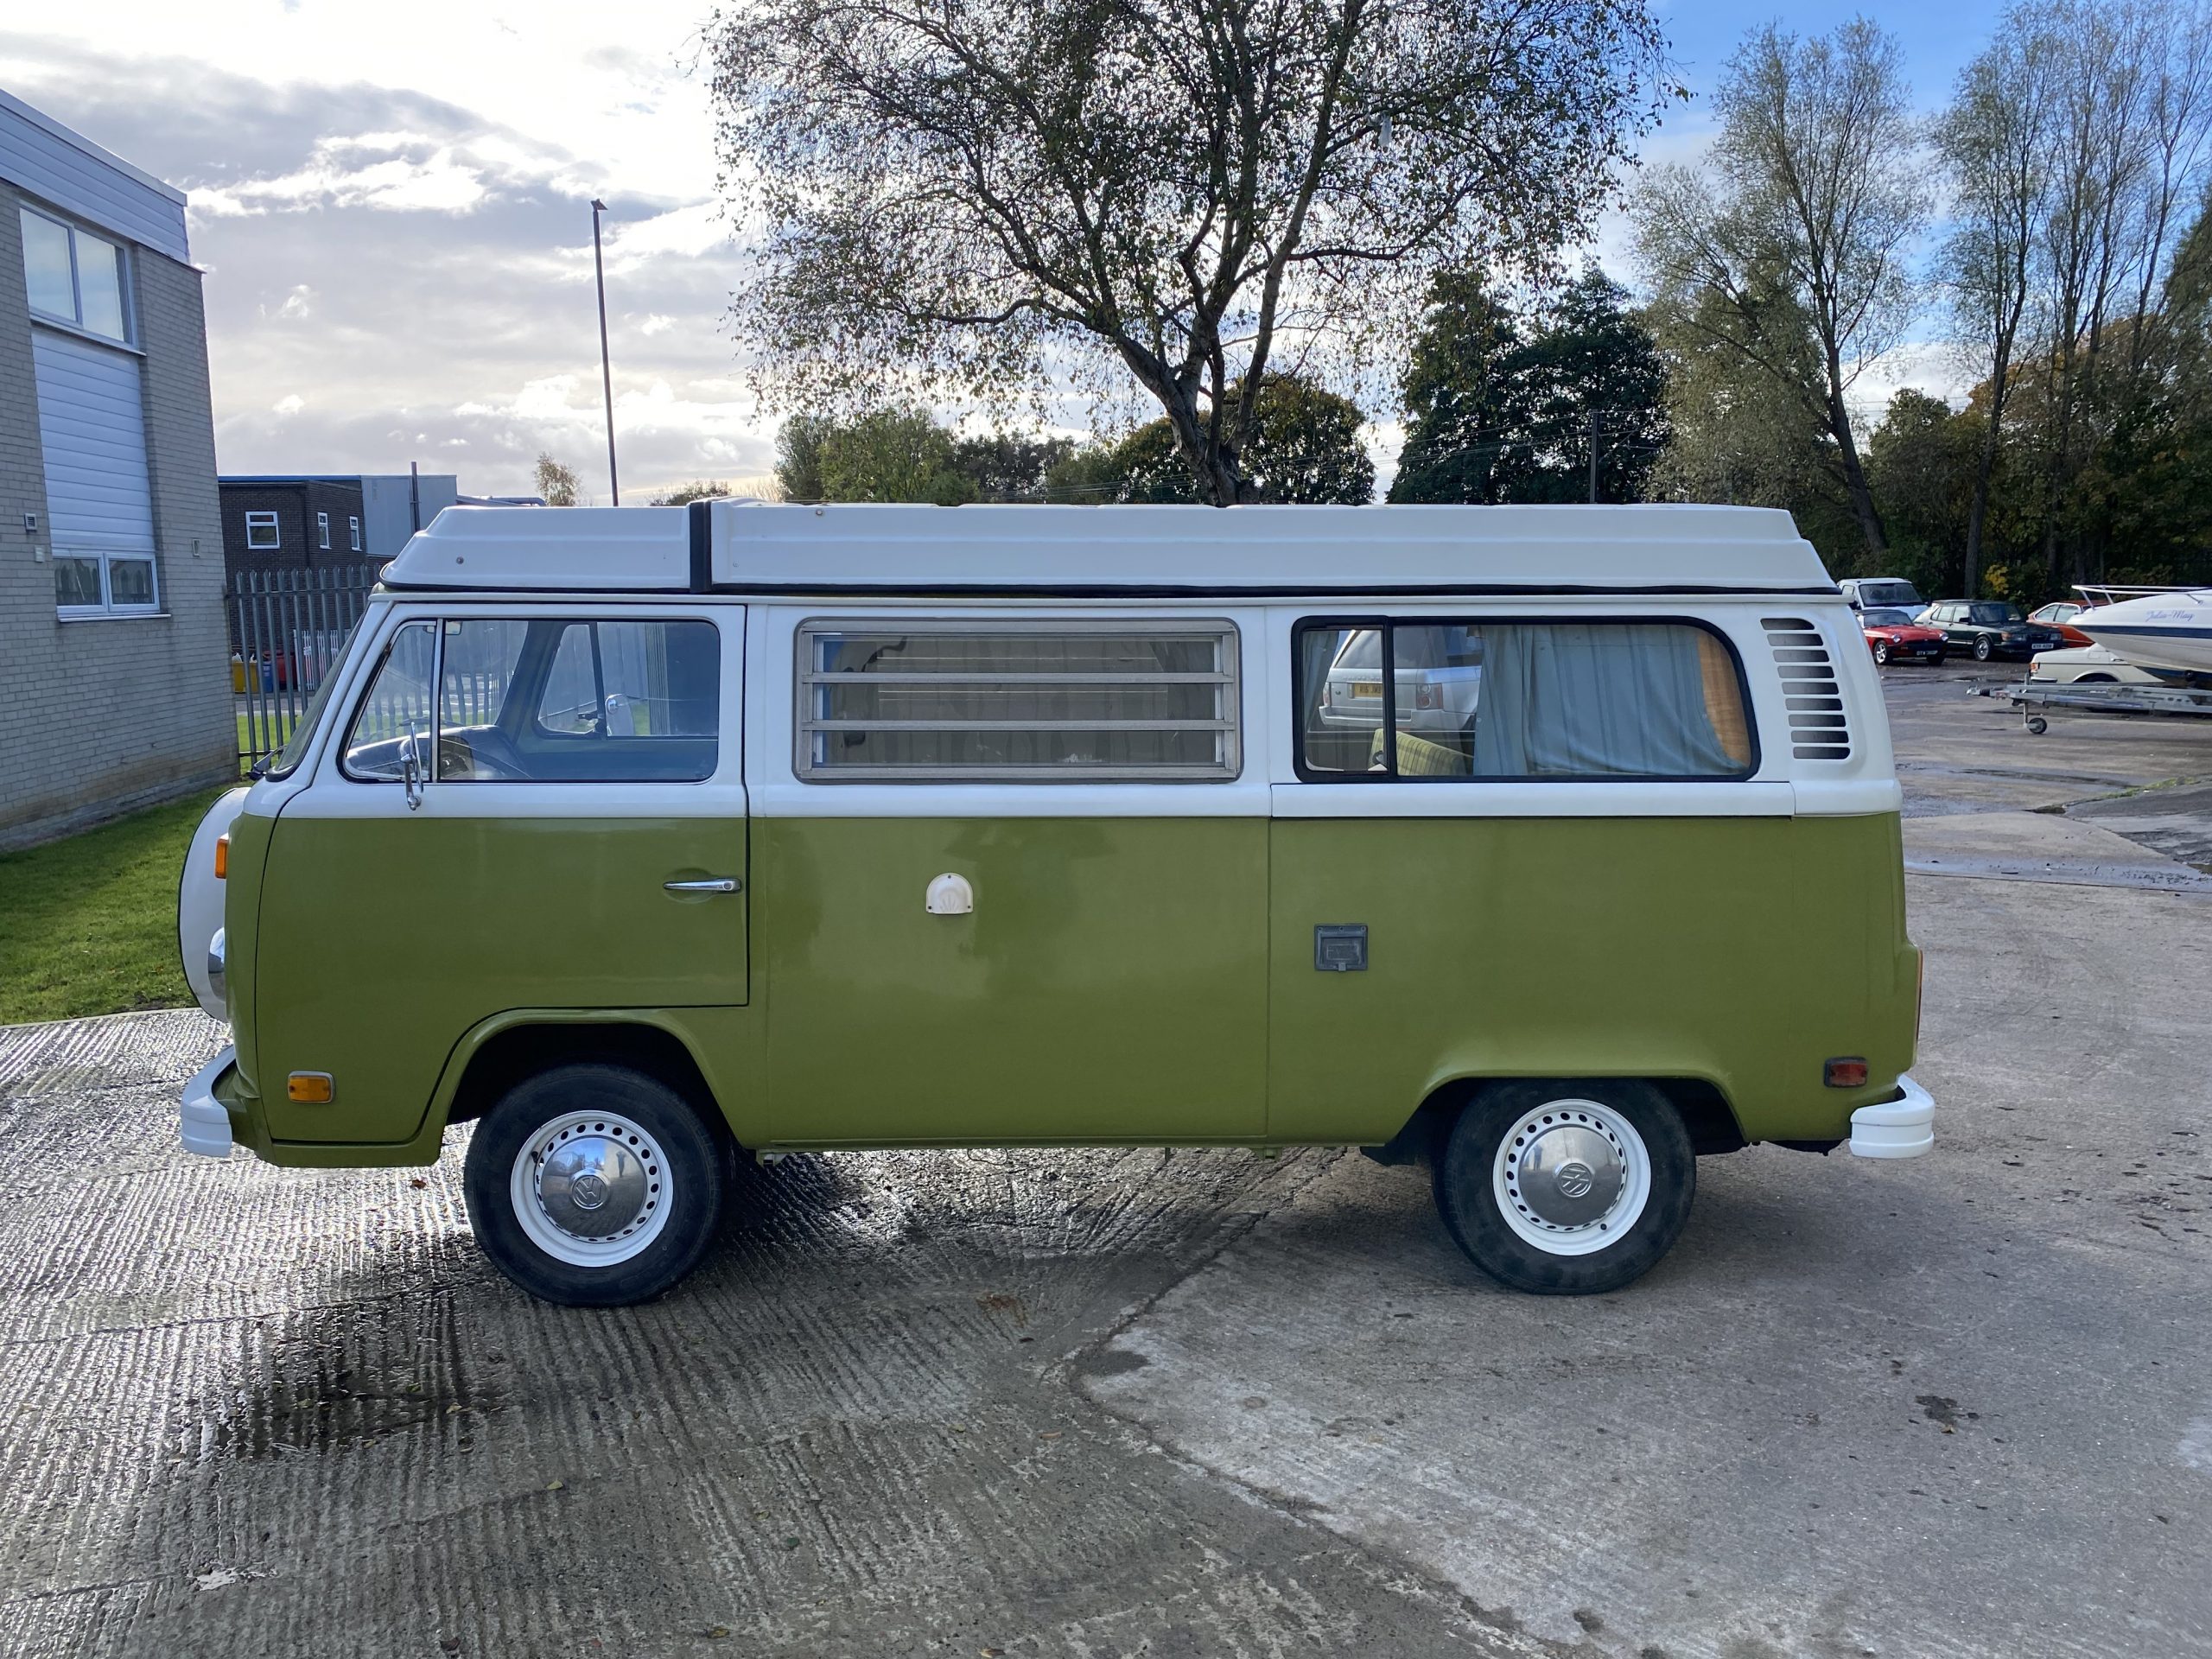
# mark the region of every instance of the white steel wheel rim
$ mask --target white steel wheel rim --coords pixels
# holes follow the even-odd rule
[[[632,1119],[613,1112],[573,1112],[550,1120],[536,1129],[518,1153],[511,1173],[510,1203],[517,1221],[531,1243],[559,1262],[582,1268],[609,1268],[636,1258],[656,1241],[667,1224],[674,1191],[666,1154],[652,1135]],[[563,1201],[557,1175],[562,1170],[596,1175],[607,1195],[587,1212]],[[598,1236],[565,1225],[563,1221],[608,1228]],[[632,1204],[628,1179],[634,1165],[638,1189]],[[610,1201],[618,1206],[613,1216],[600,1215]]]
[[[1580,1098],[1551,1101],[1522,1114],[1504,1132],[1493,1160],[1493,1192],[1502,1218],[1516,1236],[1548,1255],[1580,1257],[1608,1248],[1630,1233],[1647,1206],[1651,1192],[1651,1158],[1641,1135],[1624,1116],[1604,1103]],[[1577,1148],[1603,1143],[1620,1162],[1619,1191],[1599,1213],[1568,1223],[1546,1218],[1545,1207],[1558,1208],[1554,1198],[1534,1190],[1545,1173],[1529,1154],[1568,1130]],[[1595,1158],[1573,1160],[1591,1166]]]

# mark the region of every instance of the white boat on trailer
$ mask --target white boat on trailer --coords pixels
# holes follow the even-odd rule
[[[2171,674],[2212,676],[2212,588],[2084,585],[2076,588],[2090,602],[2090,608],[2072,619],[2070,626],[2139,666]]]

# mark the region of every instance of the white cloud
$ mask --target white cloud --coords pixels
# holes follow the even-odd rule
[[[648,337],[664,333],[675,326],[677,320],[673,317],[661,313],[650,313],[638,325],[639,333]]]
[[[306,406],[305,400],[297,394],[291,394],[283,397],[272,405],[274,412],[282,416],[293,416],[302,411]]]

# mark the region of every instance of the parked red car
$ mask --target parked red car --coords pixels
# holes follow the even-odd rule
[[[2029,621],[2054,627],[2059,632],[2065,647],[2092,646],[2095,643],[2090,636],[2072,625],[2075,620],[2091,607],[2075,601],[2057,601],[2047,605],[2030,613]]]
[[[1918,625],[1906,610],[1893,608],[1869,608],[1859,614],[1865,637],[1877,663],[1885,665],[1893,661],[1913,661],[1940,664],[1945,658],[1945,636],[1940,629]]]

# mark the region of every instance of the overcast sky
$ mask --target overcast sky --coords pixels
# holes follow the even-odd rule
[[[632,499],[694,477],[741,480],[770,469],[774,425],[753,407],[724,315],[743,259],[717,214],[711,123],[697,48],[711,7],[699,0],[479,4],[471,0],[109,0],[80,14],[42,6],[35,33],[0,22],[0,86],[188,194],[193,257],[205,270],[219,461],[224,472],[454,471],[467,493],[524,492],[541,448],[563,458],[604,502],[607,476],[588,203],[607,200],[607,284],[618,435],[626,492]],[[1920,101],[1935,104],[1988,32],[1999,9],[1987,0],[1866,8],[1904,41]],[[1686,80],[1702,92],[1745,30],[1780,12],[1801,32],[1826,29],[1857,9],[1826,3],[1730,3],[1662,8]],[[1936,350],[1908,347],[1867,388],[1878,397],[1897,383],[1953,391],[1957,376]],[[1701,99],[1646,146],[1654,160],[1694,156],[1707,132]],[[1624,278],[1617,219],[1596,250]]]

